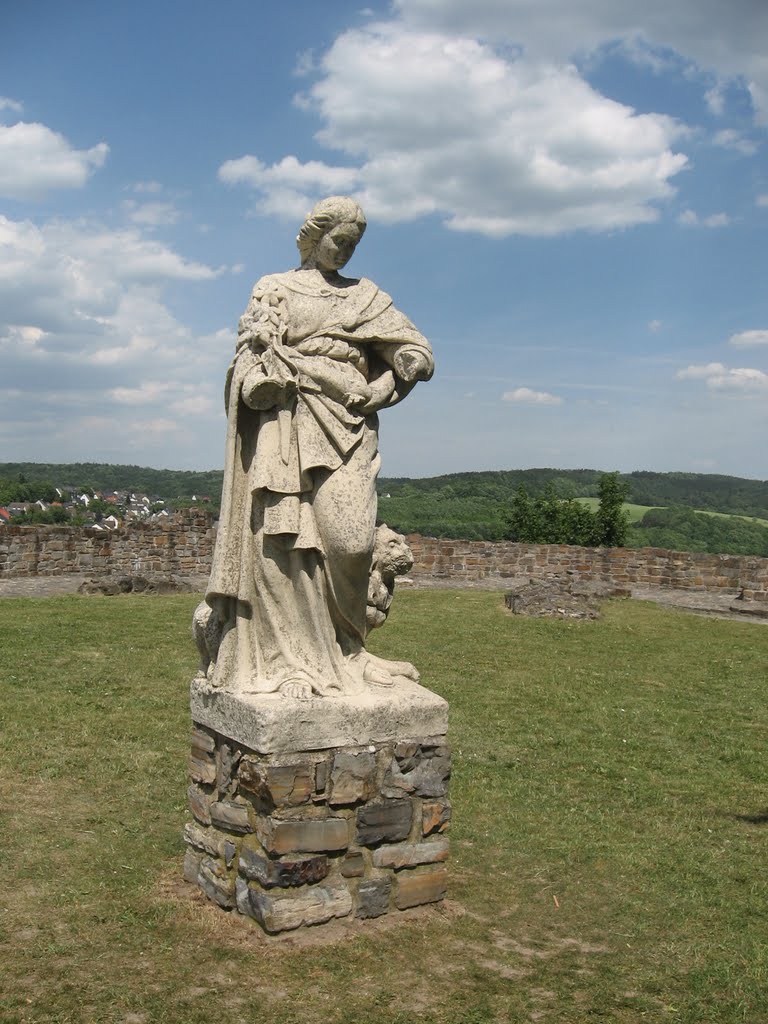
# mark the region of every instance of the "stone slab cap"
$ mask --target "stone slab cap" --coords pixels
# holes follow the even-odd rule
[[[261,754],[272,754],[318,750],[398,740],[445,736],[448,724],[448,704],[444,699],[410,680],[398,679],[392,687],[376,687],[356,695],[314,697],[308,700],[300,700],[277,694],[251,694],[212,688],[206,680],[192,682],[190,698],[191,715],[194,722],[207,727]]]

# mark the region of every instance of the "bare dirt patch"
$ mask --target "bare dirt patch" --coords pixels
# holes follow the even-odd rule
[[[362,935],[371,936],[382,935],[409,924],[442,923],[448,929],[453,920],[464,915],[465,911],[457,901],[448,899],[438,904],[411,908],[368,920],[344,919],[269,936],[253,921],[236,912],[223,910],[208,900],[198,888],[182,879],[180,865],[163,873],[156,890],[158,900],[175,903],[179,913],[218,940],[236,945],[299,948],[321,946],[354,940]]]

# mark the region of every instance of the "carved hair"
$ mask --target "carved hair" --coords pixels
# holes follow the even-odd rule
[[[324,235],[335,226],[345,223],[355,223],[361,228],[361,235],[366,226],[365,216],[359,204],[350,197],[332,196],[319,201],[310,212],[301,228],[296,240],[300,254],[302,266],[310,258],[315,248]]]

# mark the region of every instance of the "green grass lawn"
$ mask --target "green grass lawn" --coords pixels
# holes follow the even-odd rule
[[[186,690],[196,662],[188,627],[196,597],[78,597],[0,601],[0,729],[0,865],[0,1019],[4,1022],[108,1022],[112,1024],[484,1024],[488,1022],[678,1022],[688,1024],[758,1024],[768,1021],[768,939],[766,726],[768,722],[768,627],[703,618],[635,602],[611,602],[598,623],[528,620],[507,615],[498,592],[416,591],[398,593],[390,621],[370,645],[379,653],[415,661],[426,684],[450,700],[454,771],[450,900],[443,906],[387,926],[375,921],[346,936],[314,930],[312,944],[264,939],[257,928],[207,904],[180,882],[189,728]]]

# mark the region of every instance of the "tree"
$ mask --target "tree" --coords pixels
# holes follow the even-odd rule
[[[537,543],[542,533],[542,526],[538,510],[534,502],[528,495],[525,487],[521,485],[515,495],[508,515],[506,536],[512,540],[524,543]]]
[[[597,546],[620,547],[626,543],[629,527],[629,514],[623,507],[629,491],[628,482],[620,480],[618,471],[601,475],[598,485],[599,505],[596,515],[597,536],[596,541]]]
[[[628,489],[627,484],[621,481],[618,473],[601,474],[598,482],[600,502],[597,512],[592,512],[586,505],[572,498],[559,499],[552,484],[548,484],[541,495],[531,499],[523,486],[519,487],[507,516],[507,539],[525,543],[542,543],[587,546],[620,546],[625,543],[629,526],[628,513],[622,508]]]
[[[23,474],[19,474],[18,480],[14,481],[7,478],[0,478],[0,506],[13,502],[34,502],[40,499],[46,502],[51,502],[57,499],[58,495],[54,486],[46,480],[27,481]]]

